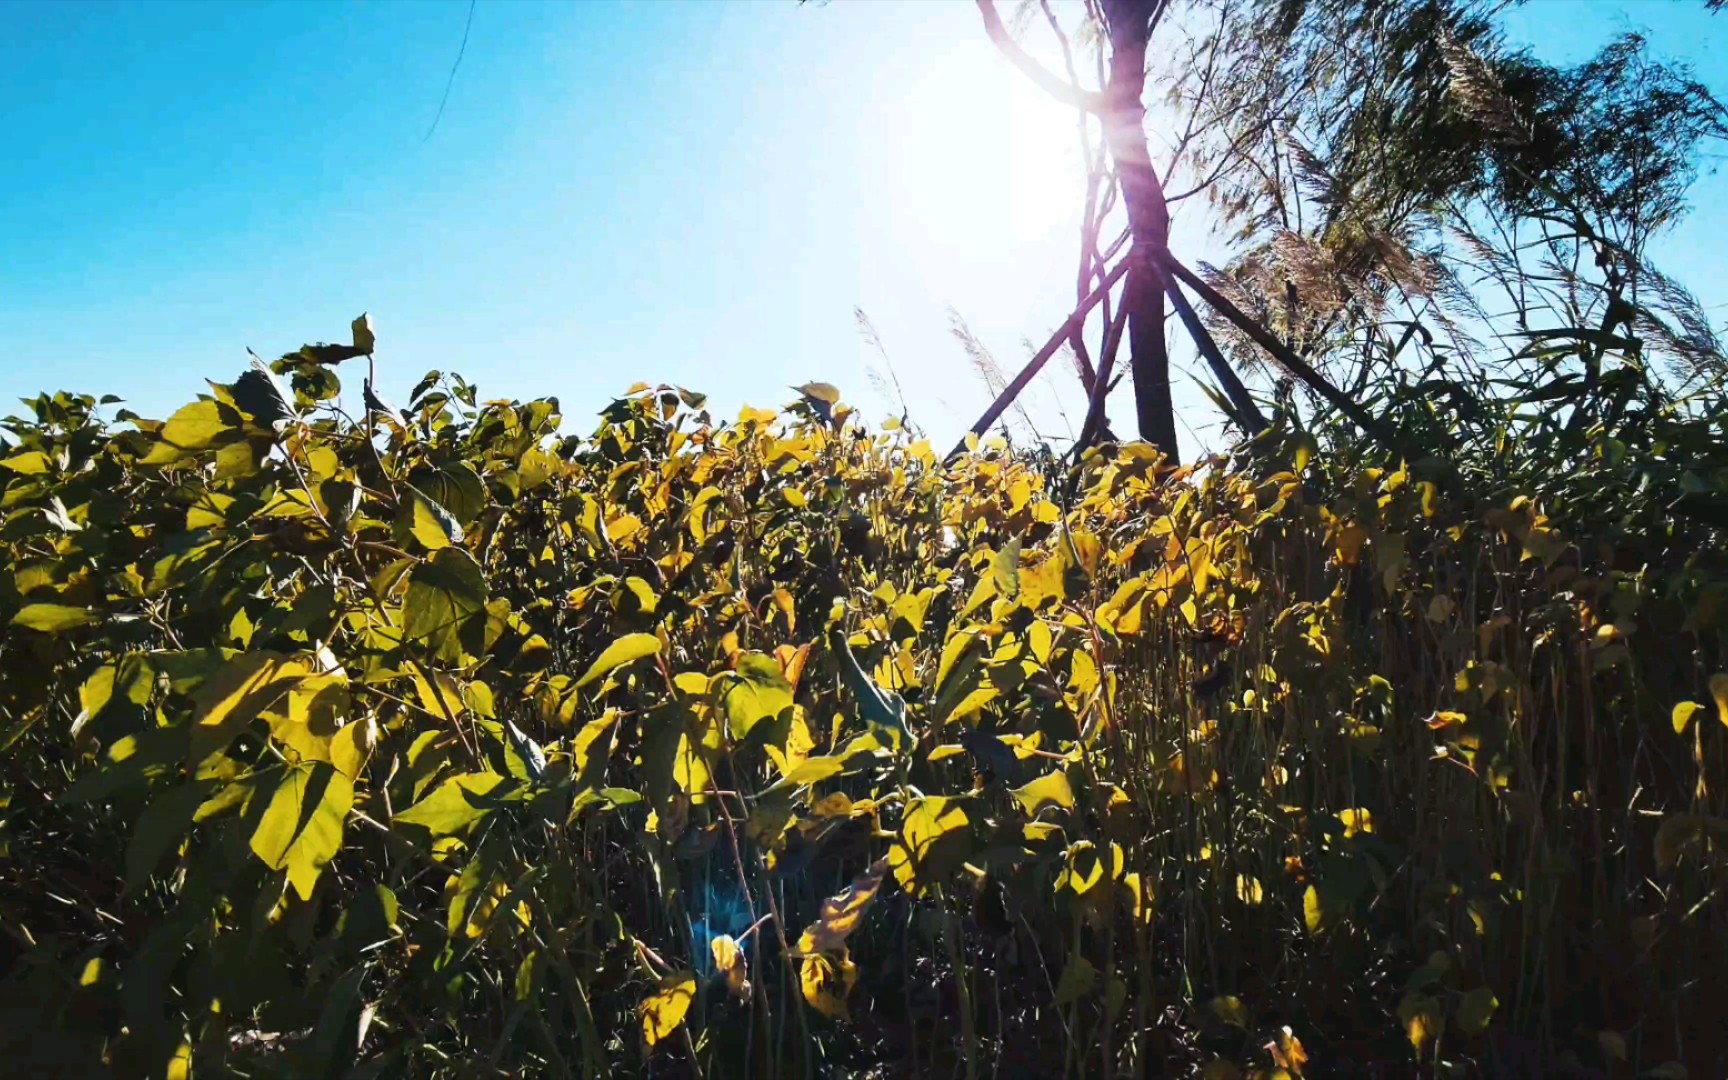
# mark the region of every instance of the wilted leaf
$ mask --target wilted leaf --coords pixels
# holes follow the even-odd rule
[[[857,968],[846,953],[842,952],[838,957],[820,953],[802,957],[800,971],[800,984],[805,1000],[820,1013],[833,1019],[846,1019],[849,1015],[845,1000],[857,981]]]
[[[843,680],[857,702],[861,715],[870,725],[893,732],[897,738],[909,738],[905,717],[905,706],[898,694],[877,686],[861,668],[843,636],[837,632],[834,636]]]
[[[731,936],[722,934],[713,938],[710,943],[711,952],[717,971],[725,977],[730,992],[741,1000],[747,1000],[751,992],[744,955],[739,943]]]
[[[878,859],[864,872],[854,879],[846,890],[823,901],[817,921],[808,926],[798,940],[796,948],[799,953],[836,952],[844,949],[847,938],[856,928],[880,889],[888,864],[886,859]]]

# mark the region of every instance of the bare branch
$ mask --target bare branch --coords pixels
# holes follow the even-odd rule
[[[970,430],[974,434],[981,435],[991,427],[1045,364],[1069,338],[1075,325],[1083,324],[1090,310],[1103,299],[1127,271],[1131,260],[1125,259],[1113,268],[1099,287],[1088,295],[1000,394]],[[949,454],[947,460],[952,461],[965,451],[965,443],[963,439]],[[1095,380],[1095,388],[1104,384],[1104,379]]]
[[[976,0],[988,35],[1002,53],[1024,73],[1056,99],[1072,106],[1100,114],[1106,109],[1103,94],[1086,91],[1075,85],[1067,83],[1044,67],[1016,42],[1003,23],[992,0]]]

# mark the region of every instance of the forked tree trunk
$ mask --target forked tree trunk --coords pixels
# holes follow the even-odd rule
[[[1172,463],[1179,461],[1165,329],[1165,290],[1158,260],[1169,244],[1169,211],[1163,188],[1150,157],[1145,131],[1143,99],[1149,29],[1161,0],[1101,0],[1111,42],[1110,73],[1101,119],[1105,138],[1116,167],[1133,242],[1124,302],[1128,308],[1128,345],[1139,435],[1165,452]]]

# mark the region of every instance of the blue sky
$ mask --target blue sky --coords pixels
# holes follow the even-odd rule
[[[0,395],[56,388],[119,393],[143,413],[161,415],[242,366],[247,345],[270,357],[312,339],[343,339],[355,313],[373,313],[385,386],[400,396],[429,367],[462,370],[489,396],[559,395],[575,429],[635,379],[681,383],[710,393],[722,409],[785,401],[787,384],[824,378],[877,417],[891,405],[872,390],[852,309],[864,307],[880,332],[919,423],[951,439],[989,398],[946,329],[952,305],[1011,369],[1061,320],[1071,293],[1079,175],[1069,113],[1039,96],[989,49],[970,2],[875,0],[810,8],[787,2],[548,3],[482,0],[439,128],[427,138],[469,10],[463,1],[7,4],[0,20],[0,126],[10,145],[0,162]],[[1658,53],[1693,61],[1709,84],[1728,91],[1728,56],[1704,50],[1728,25],[1689,0],[1539,0],[1510,15],[1510,31],[1557,60],[1577,60],[1618,28],[1646,28]],[[1723,233],[1708,217],[1728,193],[1721,176],[1699,188],[1700,216],[1661,252],[1682,278],[1706,286]],[[1060,436],[1081,404],[1069,372],[1056,369],[1031,398],[1038,426]],[[1211,420],[1183,387],[1184,418],[1203,434]],[[1203,223],[1191,220],[1177,238],[1203,248]]]

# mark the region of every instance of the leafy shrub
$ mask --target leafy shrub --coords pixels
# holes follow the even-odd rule
[[[591,436],[561,436],[557,401],[485,402],[458,376],[427,375],[400,414],[370,393],[363,417],[341,411],[333,363],[371,350],[358,325],[355,346],[314,346],[247,374],[160,421],[101,422],[93,398],[44,394],[7,427],[0,591],[0,859],[6,1009],[34,1061],[98,1059],[122,1075],[1118,1075],[1318,1075],[1558,1071],[1722,1070],[1724,761],[1726,573],[1719,525],[1661,513],[1659,500],[1587,488],[1589,478],[1473,451],[1462,479],[1369,457],[1337,433],[1277,429],[1244,455],[1169,471],[1144,444],[1093,450],[1070,505],[1038,464],[985,444],[949,467],[907,433],[868,434],[822,383],[785,409],[716,422],[690,391],[640,386],[607,407]],[[1674,446],[1714,455],[1686,485],[1724,482],[1710,421],[1664,413],[1675,429],[1604,466],[1662,474]],[[1415,433],[1422,392],[1388,406]]]

